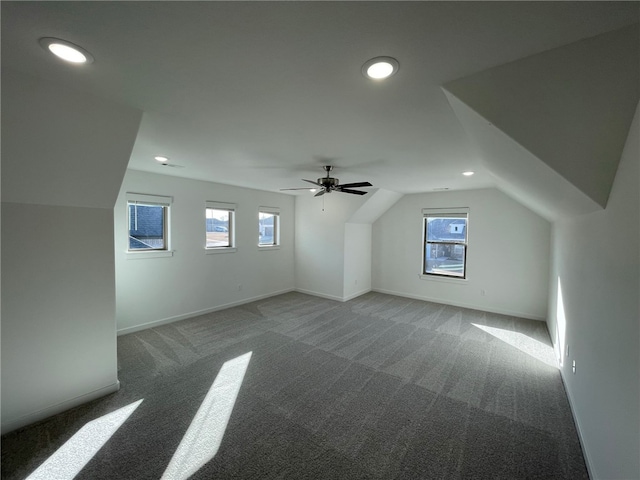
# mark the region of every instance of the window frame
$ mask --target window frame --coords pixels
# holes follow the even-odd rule
[[[276,249],[280,248],[280,230],[281,226],[280,217],[280,209],[277,207],[270,207],[260,206],[258,209],[258,225],[259,229],[258,236],[258,248],[263,250]],[[260,214],[266,214],[273,215],[274,220],[273,231],[273,243],[264,244],[260,243],[260,239],[261,235],[260,230]]]
[[[228,202],[210,201],[209,200],[205,202],[205,253],[209,254],[218,253],[232,253],[237,251],[235,234],[236,226],[236,218],[237,204]],[[229,241],[229,245],[225,246],[207,246],[206,233],[207,235],[206,224],[206,213],[208,209],[220,210],[229,212],[229,221],[228,225]]]
[[[422,232],[422,253],[421,278],[466,281],[468,278],[468,267],[467,263],[469,244],[469,217],[470,209],[467,207],[453,207],[451,208],[426,208],[422,210],[423,221]],[[427,271],[427,245],[440,245],[459,246],[463,246],[464,250],[463,263],[463,271],[462,275],[457,275]],[[465,219],[464,240],[460,241],[428,241],[428,218],[458,218]]]
[[[127,235],[126,248],[126,254],[127,258],[152,258],[172,256],[170,228],[171,216],[171,208],[173,201],[172,196],[167,196],[126,192],[126,216],[127,226],[126,231]],[[130,227],[131,223],[130,212],[130,205],[161,207],[163,208],[163,227],[162,238],[164,244],[162,248],[152,248],[130,249]]]

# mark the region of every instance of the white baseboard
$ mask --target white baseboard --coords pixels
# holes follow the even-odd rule
[[[546,322],[546,318],[539,316],[526,313],[497,308],[489,308],[485,306],[466,304],[462,302],[456,302],[445,300],[438,298],[433,298],[426,296],[416,295],[373,287],[371,291],[393,295],[418,300],[426,301],[454,306],[487,312],[517,317]]]
[[[562,368],[559,368],[560,375],[567,398],[569,403],[570,409],[576,428],[578,435],[579,440],[582,450],[585,461],[586,466],[589,477],[593,479],[597,478],[594,471],[593,471],[591,458],[587,449],[582,433],[579,420],[576,416],[573,402],[570,391],[567,388],[564,376],[564,372]]]
[[[371,289],[365,289],[350,295],[341,297],[332,295],[326,294],[304,289],[296,288],[295,291],[301,293],[337,301],[341,302],[345,302],[355,298],[371,291]]]
[[[340,302],[344,302],[344,299],[341,297],[322,293],[304,289],[296,288],[295,291],[297,292],[328,299]]]
[[[220,305],[197,311],[190,312],[149,322],[142,324],[123,328],[117,330],[117,335],[119,336],[136,332],[163,325],[190,318],[241,305],[255,301],[290,292],[296,290],[292,288],[248,298]]]
[[[337,296],[299,288],[292,288],[248,298],[196,311],[190,312],[129,327],[116,330],[118,336],[132,333],[190,318],[209,313],[237,306],[293,291],[341,302],[346,302],[371,291],[420,300],[447,304],[460,307],[513,316],[541,321],[546,321],[546,319],[538,316],[533,316],[529,314],[499,309],[488,309],[483,306],[471,305],[458,302],[446,302],[441,299],[409,294],[385,289],[366,289],[344,297]]]
[[[32,413],[21,416],[18,418],[9,420],[5,422],[3,421],[1,427],[1,433],[2,435],[22,427],[36,422],[65,411],[85,403],[115,392],[119,390],[121,382],[117,381],[115,383],[51,406]]]
[[[344,297],[343,301],[345,301],[345,302],[353,299],[370,292],[371,291],[372,291],[369,287],[368,289],[364,289],[360,291],[350,295]]]

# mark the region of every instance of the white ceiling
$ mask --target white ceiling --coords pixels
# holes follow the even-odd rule
[[[531,55],[618,28],[638,21],[638,2],[4,2],[2,7],[2,66],[114,100],[145,112],[128,168],[267,190],[305,186],[301,178],[315,179],[323,174],[321,165],[332,164],[341,183],[369,180],[376,187],[403,193],[423,192],[445,187],[452,189],[482,188],[495,184],[457,119],[441,87],[444,83]],[[80,67],[59,63],[37,44],[42,36],[58,37],[82,46],[93,54],[96,63]],[[398,74],[384,82],[370,81],[361,74],[361,66],[367,59],[382,55],[395,57],[401,65]],[[165,155],[182,168],[170,168],[153,161],[154,155]],[[478,174],[464,178],[460,172],[471,169]]]

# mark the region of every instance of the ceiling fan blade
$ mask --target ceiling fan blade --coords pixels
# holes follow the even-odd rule
[[[360,195],[364,195],[368,193],[369,192],[364,191],[354,190],[341,188],[337,188],[336,191],[344,193],[355,194]]]
[[[326,193],[325,189],[323,189],[321,190],[314,195],[314,197],[320,196],[325,194]]]
[[[367,182],[358,182],[354,183],[350,183],[341,185],[338,186],[343,188],[362,187],[368,187],[373,186],[371,183]]]
[[[315,181],[308,180],[306,179],[301,179],[306,182],[311,183],[317,186],[321,186],[321,184],[320,184]]]

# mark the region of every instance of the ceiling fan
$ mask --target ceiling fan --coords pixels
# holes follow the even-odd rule
[[[361,195],[368,193],[369,192],[358,190],[353,190],[354,187],[369,187],[373,185],[368,182],[362,182],[350,183],[342,185],[339,185],[339,180],[336,178],[330,177],[330,173],[334,167],[328,165],[323,167],[326,172],[326,176],[317,179],[317,181],[302,179],[304,181],[312,184],[321,189],[313,196],[320,196],[333,191],[352,194]],[[286,189],[280,189],[281,191],[288,190],[308,190],[308,188],[290,188]]]

